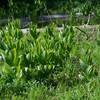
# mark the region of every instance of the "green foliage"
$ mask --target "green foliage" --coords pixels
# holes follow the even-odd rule
[[[96,1],[92,0],[74,0],[76,1],[72,0],[54,0],[56,1],[52,0],[51,1],[45,0],[7,0],[9,1],[8,8],[2,9],[4,8],[0,8],[0,14],[1,12],[0,16],[3,17],[13,17],[11,16],[16,17],[20,17],[24,16],[31,17],[33,21],[35,18],[35,21],[37,17],[44,14],[48,15],[49,14],[56,14],[54,13],[59,14],[60,12],[60,14],[64,13],[63,14],[67,13],[68,14],[71,12],[75,11],[76,14],[76,12],[78,13],[80,12],[84,14],[84,15],[88,15],[92,13],[98,12],[97,8],[98,10],[99,8],[100,2],[97,0]]]
[[[28,34],[24,35],[23,34],[19,28],[19,21],[14,22],[10,23],[6,27],[1,30],[0,31],[0,96],[3,97],[1,96],[7,97],[5,96],[11,97],[16,99],[16,95],[18,95],[20,99],[22,95],[22,98],[29,96],[31,100],[34,96],[34,99],[47,98],[51,95],[52,96],[56,94],[50,92],[53,91],[57,91],[54,89],[59,89],[61,85],[66,91],[66,92],[71,88],[76,87],[79,85],[83,85],[88,84],[98,77],[99,69],[99,60],[97,60],[99,56],[98,57],[97,51],[98,53],[99,48],[98,44],[96,44],[98,40],[99,42],[99,37],[98,35],[97,40],[91,41],[88,39],[84,39],[80,41],[77,40],[77,36],[78,36],[77,32],[74,30],[72,26],[70,26],[64,25],[64,29],[63,31],[59,31],[55,30],[56,25],[52,24],[51,25],[46,27],[44,31],[39,32],[38,33],[37,28],[34,24],[30,27],[30,31]],[[57,99],[61,98],[57,92]],[[74,90],[80,92],[81,88],[80,90]],[[80,96],[76,96],[77,99]],[[69,93],[73,91],[72,89]],[[73,94],[71,96],[75,97],[73,95]],[[94,84],[93,87],[94,89]]]

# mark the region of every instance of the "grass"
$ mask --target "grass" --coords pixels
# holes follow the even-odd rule
[[[99,31],[95,35],[95,39],[90,39],[91,36],[84,33],[84,30],[80,31],[77,31],[71,26],[64,25],[64,27],[63,31],[59,31],[59,32],[55,30],[56,25],[52,24],[46,27],[45,31],[41,31],[39,32],[37,31],[37,27],[36,25],[32,25],[28,34],[24,35],[23,34],[19,28],[19,22],[17,21],[15,22],[9,23],[6,27],[1,29],[0,32],[0,98],[3,99],[3,98],[7,99],[18,100],[51,100],[98,100],[100,97],[100,84],[99,86],[100,80],[100,71],[99,69],[100,63],[99,59],[100,55],[99,51],[100,49],[100,38]]]

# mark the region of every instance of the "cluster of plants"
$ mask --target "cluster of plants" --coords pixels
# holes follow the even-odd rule
[[[87,35],[75,30],[72,26],[70,26],[64,25],[64,29],[62,31],[58,31],[55,29],[56,25],[54,24],[47,26],[44,31],[37,31],[37,27],[36,25],[32,25],[30,26],[30,30],[27,34],[23,34],[21,30],[19,28],[19,21],[15,22],[9,23],[6,27],[1,29],[0,32],[0,97],[3,98],[11,98],[15,100],[19,99],[24,100],[28,98],[34,100],[47,99],[49,100],[50,98],[59,100],[64,100],[68,98],[73,100],[74,98],[79,99],[77,98],[82,99],[91,98],[90,95],[94,98],[94,96],[100,97],[95,93],[99,93],[98,89],[100,86],[98,85],[99,81],[99,68],[100,62],[99,58],[100,54],[99,55],[100,46],[99,48],[100,43],[99,34],[95,40],[89,40],[89,36],[88,38]],[[75,91],[76,95],[74,93]]]

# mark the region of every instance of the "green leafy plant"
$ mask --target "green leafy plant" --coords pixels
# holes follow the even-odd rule
[[[27,96],[29,95],[29,99],[30,98],[34,97],[34,99],[38,98],[38,99],[46,97],[44,96],[56,95],[52,93],[51,94],[50,89],[53,89],[53,91],[57,91],[55,90],[61,87],[58,86],[64,86],[65,90],[67,91],[76,87],[79,85],[83,85],[87,84],[92,80],[96,79],[98,76],[98,63],[96,62],[97,54],[96,50],[94,50],[94,46],[95,47],[93,42],[97,42],[97,40],[89,41],[89,39],[77,41],[76,40],[78,34],[77,33],[72,26],[70,26],[64,25],[64,29],[62,31],[58,31],[55,29],[56,25],[52,24],[48,26],[43,30],[45,31],[37,31],[37,26],[33,25],[30,28],[30,32],[29,30],[28,34],[24,35],[23,34],[19,28],[19,21],[9,23],[6,27],[1,30],[0,31],[0,96],[9,96],[13,94],[13,95],[13,99],[14,97],[17,98],[14,95],[20,95],[23,97],[22,98]],[[28,95],[28,90],[29,92],[31,88],[32,85],[33,87],[31,91]],[[78,91],[77,88],[76,91]],[[96,55],[95,57],[93,56]],[[33,90],[35,89],[36,91]],[[44,91],[43,93],[41,92]],[[45,92],[48,91],[47,93]]]

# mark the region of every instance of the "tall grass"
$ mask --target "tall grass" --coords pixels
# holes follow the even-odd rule
[[[55,29],[56,25],[52,24],[52,25],[47,26],[43,32],[38,32],[37,30],[37,26],[33,24],[30,28],[30,32],[28,34],[24,35],[23,34],[19,28],[19,21],[10,23],[4,28],[0,30],[0,94],[1,98],[5,98],[22,99],[28,98],[31,100],[38,100],[42,99],[46,100],[52,98],[52,99],[63,100],[67,99],[71,100],[75,99],[88,99],[99,98],[99,91],[97,87],[100,87],[99,84],[99,64],[100,66],[99,59],[99,38],[99,34],[95,40],[90,40],[86,38],[87,39],[84,38],[80,40],[79,37],[79,31],[75,31],[72,26],[70,26],[64,25],[64,30],[60,32],[56,31]]]

